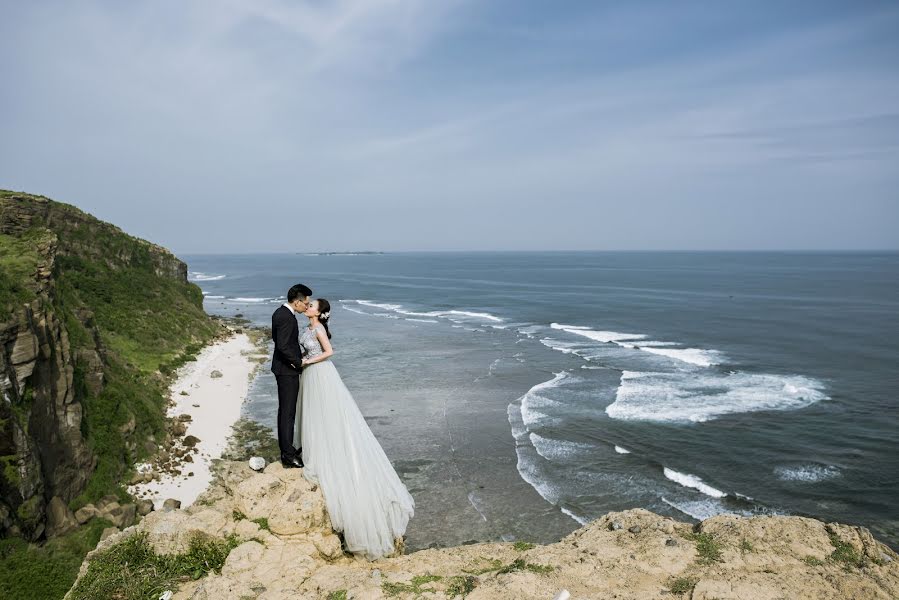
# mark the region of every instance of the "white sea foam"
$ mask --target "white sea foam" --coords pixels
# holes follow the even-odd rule
[[[343,306],[344,309],[354,313],[363,315],[372,316],[372,314],[352,307],[347,306]]]
[[[563,513],[567,515],[583,526],[590,522],[590,520],[584,517],[578,515],[572,511],[564,507],[560,507],[560,509]]]
[[[237,297],[233,298],[228,299],[235,302],[250,303],[256,303],[269,302],[278,299],[270,298],[243,297]]]
[[[625,340],[636,340],[645,338],[645,334],[637,334],[623,333],[612,331],[600,331],[578,326],[563,325],[553,322],[550,326],[554,329],[562,330],[572,334],[579,335],[598,342],[609,343]]]
[[[698,490],[704,494],[714,498],[722,498],[728,495],[719,490],[704,483],[702,479],[697,476],[690,474],[686,474],[664,467],[663,471],[666,478],[686,487]]]
[[[190,272],[187,278],[191,281],[215,281],[224,279],[227,275],[213,275],[207,274],[200,272]]]
[[[616,445],[614,447],[615,452],[621,454],[629,454],[632,452],[620,446]]]
[[[412,318],[408,317],[404,320],[415,322],[430,323],[438,323],[440,322],[434,319],[426,319]]]
[[[732,512],[722,505],[719,501],[710,499],[705,499],[689,501],[672,501],[662,496],[662,501],[677,510],[700,521],[722,514],[726,514]]]
[[[556,374],[553,379],[541,383],[534,386],[519,399],[522,421],[528,429],[544,421],[550,417],[546,412],[546,408],[557,408],[562,406],[562,404],[543,395],[544,392],[557,386],[570,377],[569,372],[563,371]]]
[[[205,295],[204,297],[208,299],[223,299],[226,297],[222,295]]]
[[[402,304],[384,303],[380,303],[362,299],[358,300],[341,300],[341,302],[353,302],[366,307],[379,309],[396,313],[400,315],[414,317],[429,317],[446,318],[455,323],[464,323],[472,319],[481,320],[485,320],[497,323],[502,323],[503,319],[489,313],[485,312],[466,311],[453,309],[449,310],[415,311],[405,309]]]
[[[720,352],[713,350],[707,350],[695,348],[673,348],[651,347],[640,344],[640,349],[646,352],[664,356],[695,365],[707,367],[721,363],[723,358]]]
[[[365,306],[383,309],[386,310],[397,310],[403,306],[398,304],[378,303],[366,300],[356,300],[357,303]]]
[[[529,440],[539,454],[545,459],[556,462],[561,462],[577,455],[581,455],[593,451],[597,448],[590,444],[566,440],[548,438],[532,432],[529,435]]]
[[[668,422],[702,422],[727,414],[772,410],[794,410],[828,398],[822,391],[823,383],[803,376],[733,372],[725,374],[714,372],[677,372],[669,373],[624,371],[613,403],[604,409],[611,418]]]
[[[774,472],[779,479],[787,481],[794,481],[804,483],[813,483],[837,477],[840,475],[840,470],[836,467],[831,465],[809,464],[803,465],[779,466],[774,469]]]
[[[578,355],[580,350],[582,349],[582,345],[556,340],[552,338],[543,338],[539,340],[543,345],[553,349],[554,350],[567,354],[573,354]]]

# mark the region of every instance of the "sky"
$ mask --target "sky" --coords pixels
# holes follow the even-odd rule
[[[178,253],[465,250],[758,250],[899,249],[899,2],[733,1],[534,2],[523,0],[298,0],[0,1],[0,188],[38,193],[71,204]]]

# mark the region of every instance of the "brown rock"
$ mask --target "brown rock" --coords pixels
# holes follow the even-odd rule
[[[152,500],[143,499],[145,500],[138,500],[136,504],[137,509],[137,513],[141,516],[145,516],[151,512],[152,512],[154,508]]]
[[[169,498],[164,501],[163,506],[163,510],[168,511],[179,509],[181,505],[181,501],[176,499]]]
[[[77,527],[77,520],[72,512],[59,496],[54,496],[49,503],[47,511],[47,535],[52,537],[67,533]]]
[[[78,524],[83,524],[96,517],[101,513],[93,504],[88,504],[74,512],[74,516]]]
[[[185,447],[192,448],[197,445],[196,444],[200,442],[200,439],[192,435],[189,435],[184,438],[183,443]]]

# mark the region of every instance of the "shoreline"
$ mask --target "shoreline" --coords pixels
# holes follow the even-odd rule
[[[213,461],[221,458],[227,449],[233,434],[232,427],[240,418],[252,381],[264,364],[263,349],[255,338],[244,329],[237,327],[229,338],[216,341],[201,350],[196,359],[180,368],[169,388],[170,400],[166,415],[177,429],[170,449],[160,447],[160,452],[149,461],[135,465],[136,477],[143,475],[144,480],[127,486],[127,491],[139,500],[152,500],[155,510],[161,509],[168,498],[179,501],[182,507],[190,506],[212,483],[214,476]],[[157,471],[158,460],[173,457],[174,467]]]

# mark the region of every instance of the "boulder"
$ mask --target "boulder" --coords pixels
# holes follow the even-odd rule
[[[47,510],[47,535],[52,537],[64,534],[76,528],[78,523],[75,516],[62,499],[58,496],[54,496],[49,503]]]
[[[176,499],[169,498],[164,501],[163,506],[163,510],[168,511],[179,509],[181,505],[181,501]]]
[[[113,527],[108,527],[103,530],[101,534],[100,541],[102,541],[108,538],[113,535],[117,534],[120,530],[116,527],[112,526]]]
[[[145,499],[143,500],[138,500],[136,504],[137,509],[137,513],[141,516],[145,516],[153,511],[153,501]]]
[[[83,524],[100,515],[100,511],[92,504],[88,504],[74,512],[74,516],[79,525]]]
[[[111,504],[103,514],[104,518],[108,519],[112,524],[121,529],[129,526],[134,523],[136,514],[136,505],[132,503],[121,505],[116,504],[113,509]]]

